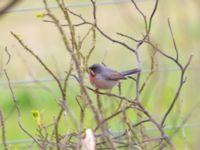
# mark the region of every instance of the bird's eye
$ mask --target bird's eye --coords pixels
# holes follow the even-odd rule
[[[91,70],[94,71],[97,69],[94,67],[92,67]]]

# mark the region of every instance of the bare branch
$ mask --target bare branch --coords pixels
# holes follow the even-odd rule
[[[97,20],[96,13],[96,0],[90,0],[92,4],[93,8],[93,12],[94,26],[98,25],[97,24]]]
[[[97,26],[95,26],[97,30],[98,31],[106,38],[111,41],[111,42],[116,43],[122,46],[135,53],[135,50],[129,46],[125,43],[118,40],[114,39],[101,30],[97,24],[95,25]],[[89,22],[82,17],[82,16],[71,11],[69,11],[70,13],[77,17],[83,22],[88,25],[94,26],[94,24],[90,22]]]
[[[153,74],[155,69],[155,65],[154,60],[155,52],[152,57],[151,55],[151,68],[149,73],[145,79],[145,80],[142,85],[139,91],[141,93],[145,87],[148,81]]]
[[[181,75],[179,85],[176,92],[174,98],[173,96],[172,104],[171,102],[170,106],[164,116],[161,122],[161,125],[164,126],[164,124],[169,114],[172,110],[180,94],[182,88],[185,82],[185,72],[187,68],[191,62],[192,58],[192,55],[191,55],[188,60],[187,64],[183,67],[181,67],[185,69],[181,70]]]
[[[58,86],[60,89],[60,91],[63,91],[62,86],[59,80],[55,75],[47,66],[41,59],[38,55],[33,52],[33,50],[32,50],[25,45],[23,41],[19,38],[19,36],[12,32],[11,33],[24,49],[30,53],[44,68],[55,80],[57,82]]]
[[[124,37],[125,37],[136,42],[141,42],[141,41],[134,38],[130,36],[126,35],[122,33],[117,32],[116,34],[121,36]]]
[[[130,106],[125,107],[123,110],[118,111],[114,113],[108,117],[107,117],[99,124],[97,126],[94,130],[96,131],[100,126],[109,120],[112,119],[118,115],[122,113],[122,111],[126,110],[132,107]]]
[[[138,103],[138,107],[139,106],[141,111],[145,114],[152,123],[157,127],[165,141],[169,144],[170,148],[174,150],[174,147],[170,140],[166,135],[163,128],[160,124],[155,121],[155,119],[153,119],[151,115],[150,115],[148,111],[146,111],[142,105]]]
[[[8,61],[7,59],[6,65],[8,65],[11,59],[11,55],[8,50],[6,46],[5,49],[5,51],[8,56]]]
[[[168,24],[170,32],[173,42],[174,47],[176,52],[176,60],[179,61],[179,55],[178,51],[175,40],[174,36],[171,25],[170,20],[168,17]]]
[[[0,109],[0,123],[2,130],[1,129],[2,133],[1,131],[2,135],[2,143],[5,150],[8,150],[8,146],[6,142],[6,136],[5,123],[3,115],[3,113]]]
[[[147,34],[149,34],[151,29],[153,18],[158,7],[158,4],[159,0],[156,0],[153,11],[152,12],[150,16],[148,28]]]
[[[19,2],[21,1],[19,0],[11,0],[5,7],[0,10],[0,16],[1,16],[14,6]]]
[[[146,32],[148,30],[147,25],[147,20],[145,15],[144,14],[137,5],[135,1],[133,0],[130,1],[134,4],[134,5],[136,9],[143,18],[144,20],[145,28]]]
[[[125,97],[116,95],[117,94],[109,93],[105,93],[100,91],[96,91],[96,89],[93,89],[89,87],[87,87],[87,88],[95,93],[101,94],[102,95],[106,95],[112,97],[118,98],[119,100],[123,100],[130,103],[134,104],[136,103],[132,100]]]
[[[136,127],[142,124],[150,121],[149,119],[145,119],[147,120],[143,120],[133,125],[133,127]]]

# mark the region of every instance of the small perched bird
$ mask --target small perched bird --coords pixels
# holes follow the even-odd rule
[[[94,64],[89,67],[89,79],[91,84],[98,89],[108,89],[108,90],[113,88],[121,79],[126,79],[126,76],[138,73],[142,70],[136,68],[131,70],[119,72],[111,69],[100,64]]]

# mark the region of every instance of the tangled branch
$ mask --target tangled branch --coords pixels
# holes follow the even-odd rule
[[[148,17],[140,8],[134,0],[131,0],[131,4],[142,18],[144,26],[141,39],[136,39],[127,34],[116,32],[116,35],[132,40],[132,45],[112,37],[99,26],[97,11],[96,0],[91,0],[92,8],[91,16],[93,21],[88,21],[85,17],[69,9],[63,0],[56,0],[58,7],[64,18],[65,24],[60,24],[61,20],[57,16],[49,7],[47,0],[43,0],[46,12],[43,21],[54,25],[61,37],[66,50],[66,54],[70,56],[70,64],[68,69],[65,73],[64,81],[59,80],[59,78],[37,54],[30,48],[25,43],[17,34],[11,32],[12,35],[22,47],[26,51],[34,58],[55,81],[59,90],[61,98],[58,103],[59,110],[57,115],[53,117],[53,122],[49,125],[38,125],[37,130],[38,135],[34,136],[29,133],[22,125],[21,120],[21,112],[6,69],[4,72],[7,79],[9,87],[18,116],[18,124],[22,131],[32,138],[34,142],[42,149],[52,149],[56,148],[58,150],[70,148],[73,149],[84,149],[88,144],[93,147],[89,150],[102,149],[110,149],[115,150],[121,148],[133,148],[138,147],[141,149],[146,149],[146,145],[150,143],[156,144],[150,148],[158,147],[160,149],[166,148],[176,149],[170,138],[165,131],[165,125],[166,121],[173,109],[180,95],[183,86],[186,81],[186,72],[192,60],[192,54],[184,65],[180,60],[179,50],[177,47],[175,38],[170,21],[168,19],[168,25],[175,52],[175,57],[168,54],[151,41],[151,31],[153,23],[153,19],[158,9],[159,0],[155,1],[152,11]],[[97,39],[97,33],[108,40],[121,46],[132,53],[135,61],[138,68],[141,69],[143,64],[141,52],[142,50],[141,46],[145,44],[151,47],[155,51],[151,57],[150,68],[150,73],[145,76],[144,81],[140,73],[135,77],[129,77],[135,86],[135,90],[131,91],[132,93],[131,97],[124,96],[120,84],[118,93],[110,93],[88,87],[85,81],[85,76],[87,76],[88,66],[92,54],[95,50]],[[156,119],[152,114],[143,104],[143,99],[141,95],[145,92],[145,88],[148,84],[155,71],[155,55],[160,55],[172,62],[180,69],[180,80],[175,93],[168,108],[163,116],[161,121]],[[79,89],[79,93],[73,97],[68,96],[70,92],[69,81],[70,76],[76,79],[77,89]],[[67,133],[63,133],[59,130],[62,119],[73,124],[75,131],[67,131]],[[160,134],[154,137],[145,130],[148,124],[153,125]],[[112,127],[115,125],[115,118],[123,126],[118,135],[114,134]],[[87,31],[81,38],[76,29],[83,26],[88,26]],[[83,45],[90,36],[92,43],[88,49],[87,54],[83,49]],[[74,111],[71,107],[69,101],[75,100],[77,109],[79,109],[79,114],[74,115]],[[93,123],[88,129],[85,129],[86,119],[91,116]],[[106,99],[112,104],[112,108],[107,109],[102,99]],[[5,135],[3,139],[5,148],[7,148]],[[80,23],[74,23],[73,17],[79,20]],[[7,65],[11,58],[9,52],[7,51],[9,57]],[[117,101],[117,108],[114,107]],[[52,131],[48,127],[53,127]],[[133,42],[136,46],[133,48]],[[2,118],[0,113],[1,121]]]

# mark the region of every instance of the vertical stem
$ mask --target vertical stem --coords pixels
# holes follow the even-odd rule
[[[0,123],[2,130],[1,129],[2,133],[2,145],[3,143],[4,150],[8,150],[7,144],[6,141],[6,135],[5,126],[4,122],[5,124],[2,111],[0,109]]]

